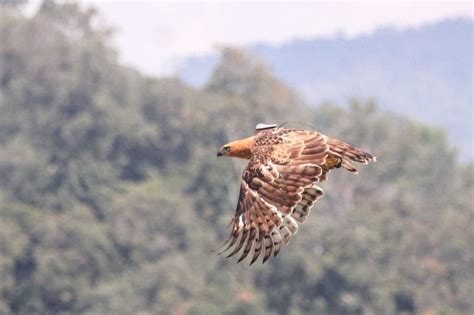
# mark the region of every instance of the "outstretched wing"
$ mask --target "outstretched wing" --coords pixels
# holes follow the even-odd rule
[[[320,133],[300,130],[277,129],[263,132],[261,136],[256,139],[256,146],[252,151],[252,157],[243,173],[239,199],[235,214],[232,220],[232,231],[226,242],[227,246],[223,252],[233,248],[228,257],[235,255],[243,249],[239,261],[243,260],[253,251],[251,264],[257,260],[261,253],[264,253],[263,263],[273,254],[277,256],[282,246],[290,241],[292,234],[296,234],[298,227],[297,221],[303,223],[309,213],[310,209],[323,194],[323,190],[315,185],[324,173],[323,166],[329,151],[326,137]]]

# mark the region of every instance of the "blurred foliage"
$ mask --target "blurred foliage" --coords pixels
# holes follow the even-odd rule
[[[262,62],[234,48],[223,48],[222,59],[205,89],[195,90],[174,79],[149,78],[119,64],[110,43],[110,29],[100,26],[95,10],[82,8],[76,4],[46,1],[36,15],[28,18],[11,10],[9,1],[1,2],[0,45],[0,314],[106,313],[121,314],[474,314],[474,260],[473,165],[460,165],[443,131],[381,110],[371,100],[353,100],[348,111],[329,103],[310,111],[289,88],[277,80]],[[279,257],[262,266],[237,265],[211,253],[226,234],[225,228],[235,206],[242,162],[229,159],[216,160],[215,152],[222,143],[251,134],[256,123],[286,121],[310,124],[325,133],[358,145],[377,155],[379,162],[363,169],[358,176],[334,171],[323,185],[327,193],[292,242]]]

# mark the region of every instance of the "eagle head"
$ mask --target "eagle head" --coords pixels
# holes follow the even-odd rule
[[[254,143],[254,136],[234,141],[223,145],[217,153],[217,156],[224,156],[241,158],[246,159],[250,159],[251,153],[251,149]]]

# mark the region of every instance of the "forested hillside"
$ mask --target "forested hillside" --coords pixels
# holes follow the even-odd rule
[[[110,46],[110,30],[99,23],[97,13],[74,4],[58,5],[46,0],[37,15],[27,18],[10,6],[0,6],[0,314],[279,314],[473,314],[474,265],[473,164],[461,164],[444,131],[383,110],[372,102],[354,100],[347,110],[329,103],[310,109],[260,61],[239,50],[223,48],[220,61],[204,89],[194,89],[173,78],[151,78],[118,64],[116,51]],[[226,227],[235,208],[243,162],[216,158],[216,151],[222,143],[251,134],[257,122],[299,121],[375,153],[379,162],[360,169],[359,176],[335,170],[322,186],[326,192],[289,246],[285,246],[279,256],[263,265],[238,264],[211,253],[227,235]]]

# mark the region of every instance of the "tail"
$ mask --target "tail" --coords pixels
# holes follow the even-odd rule
[[[370,162],[376,162],[376,157],[360,149],[356,148],[351,145],[337,139],[332,138],[328,138],[327,145],[328,143],[330,154],[338,157],[339,163],[336,167],[342,167],[349,171],[357,173],[357,169],[349,162],[352,161],[367,164]]]

